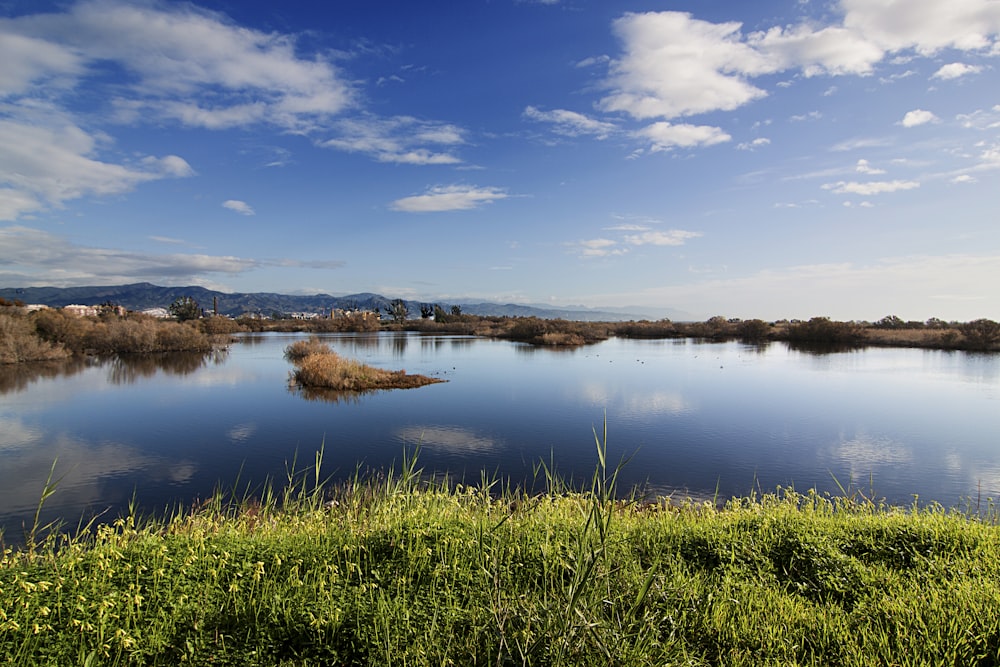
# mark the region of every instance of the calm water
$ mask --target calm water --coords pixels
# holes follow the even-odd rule
[[[467,337],[378,334],[328,336],[336,351],[377,366],[443,377],[449,382],[416,389],[343,397],[308,398],[288,387],[283,348],[301,335],[249,335],[227,352],[205,358],[188,356],[132,362],[79,362],[66,366],[0,367],[0,523],[11,541],[32,515],[54,459],[59,487],[46,504],[45,518],[63,517],[74,524],[84,513],[109,509],[114,517],[134,495],[141,507],[154,510],[210,495],[217,484],[283,479],[294,456],[307,465],[321,446],[325,448],[324,473],[340,477],[397,464],[405,448],[421,444],[421,467],[478,482],[481,471],[515,480],[529,479],[538,461],[553,461],[564,477],[590,474],[596,462],[593,429],[602,430],[606,414],[611,457],[632,456],[624,471],[625,484],[643,484],[653,491],[724,497],[785,486],[833,491],[851,482],[895,503],[911,504],[914,494],[952,506],[970,497],[1000,496],[1000,356],[935,351],[875,349],[820,355],[792,350],[780,343],[761,348],[734,343],[611,340],[582,349],[559,351]]]

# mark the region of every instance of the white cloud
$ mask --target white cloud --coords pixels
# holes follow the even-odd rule
[[[559,109],[550,111],[542,111],[533,106],[528,106],[523,113],[525,117],[531,120],[542,122],[553,123],[555,132],[568,136],[592,135],[599,139],[604,139],[615,132],[617,128],[614,124],[593,119],[585,115],[572,111]]]
[[[865,196],[902,191],[918,188],[920,186],[919,182],[913,181],[894,180],[892,181],[854,182],[847,182],[843,181],[831,184],[825,184],[821,187],[825,190],[829,190],[837,194],[854,194]]]
[[[909,128],[933,122],[937,122],[939,120],[936,115],[929,111],[921,109],[918,109],[907,112],[901,122],[902,126]]]
[[[44,81],[48,86],[69,87],[83,69],[81,58],[70,49],[58,44],[4,30],[4,22],[0,21],[0,60],[4,65],[0,70],[0,96],[26,93],[35,83]]]
[[[737,150],[747,150],[751,151],[761,147],[769,145],[771,142],[769,138],[759,137],[761,138],[756,138],[749,142],[744,142],[737,145]]]
[[[908,0],[904,10],[896,0],[841,0],[842,20],[826,25],[805,23],[767,28],[744,35],[739,22],[714,23],[694,18],[689,13],[670,11],[625,14],[613,23],[613,31],[622,44],[622,54],[610,60],[606,87],[610,90],[597,104],[605,112],[622,112],[641,120],[660,118],[667,120],[708,112],[733,110],[768,95],[766,90],[753,83],[754,78],[798,69],[806,77],[821,75],[869,75],[889,54],[895,64],[911,58],[910,50],[927,57],[949,47],[961,51],[1000,50],[1000,4],[993,0],[957,0],[943,4],[938,0]],[[954,63],[942,67],[935,77],[952,78],[978,71],[978,67]]]
[[[969,51],[990,48],[1000,30],[1000,4],[992,0],[955,0],[948,2],[937,0],[907,0],[904,7],[894,0],[841,0],[840,4],[845,12],[844,26],[885,50],[895,52],[911,49],[924,56],[931,55],[947,48]]]
[[[649,141],[653,152],[681,148],[692,148],[698,146],[708,146],[730,141],[731,136],[719,128],[710,126],[699,126],[687,124],[672,124],[668,122],[662,121],[648,126],[636,132],[636,135]]]
[[[665,246],[678,246],[683,245],[688,239],[700,237],[702,233],[683,230],[669,230],[665,231],[647,231],[637,234],[629,234],[625,236],[625,242],[631,245],[638,246],[646,245]]]
[[[982,130],[1000,128],[1000,105],[996,105],[988,110],[984,110],[980,109],[968,114],[961,114],[956,117],[961,123],[964,128]]]
[[[7,270],[0,275],[0,281],[16,284],[44,284],[58,286],[125,283],[144,281],[170,284],[185,283],[204,283],[207,274],[235,275],[270,266],[288,266],[321,269],[341,268],[345,263],[339,260],[259,259],[200,254],[156,254],[118,249],[84,246],[72,243],[61,237],[41,230],[20,226],[0,227],[0,265]]]
[[[885,170],[872,167],[867,159],[859,159],[855,168],[857,172],[870,175],[875,175],[886,174]]]
[[[255,211],[250,205],[243,201],[237,200],[227,200],[222,203],[223,207],[246,216],[251,216],[255,215]]]
[[[18,67],[22,84],[38,82],[56,72],[67,72],[83,78],[90,74],[98,77],[109,62],[134,74],[135,82],[125,93],[132,104],[146,115],[171,118],[193,126],[215,128],[262,121],[297,131],[313,125],[316,119],[338,113],[353,103],[354,92],[328,59],[304,59],[297,57],[295,37],[278,33],[267,33],[237,26],[224,17],[188,4],[133,3],[122,0],[82,0],[63,13],[38,14],[8,21],[2,26],[8,32],[49,45],[48,59],[40,63],[37,56]]]
[[[0,219],[12,220],[23,214],[49,206],[60,207],[65,201],[91,195],[107,195],[125,193],[141,183],[168,177],[183,177],[195,173],[185,160],[177,156],[147,157],[132,165],[113,164],[97,159],[102,138],[88,133],[61,116],[43,113],[39,118],[41,125],[14,119],[0,119],[0,201]]]
[[[752,85],[746,80],[746,76],[773,71],[773,65],[751,47],[740,41],[740,23],[715,24],[692,18],[689,13],[668,12],[638,14],[628,13],[614,22],[613,30],[623,43],[625,54],[612,62],[609,84],[613,91],[601,100],[599,106],[606,111],[622,111],[638,119],[663,118],[668,119],[716,110],[731,110],[766,95],[765,91]]]
[[[391,206],[392,210],[407,212],[438,212],[473,209],[489,203],[510,197],[505,191],[492,187],[481,187],[462,185],[449,185],[430,188],[425,194],[412,196],[399,199],[393,202]]]
[[[983,68],[980,66],[976,66],[955,62],[943,66],[934,73],[931,78],[935,78],[945,80],[949,80],[959,78],[968,74],[973,74],[981,72]]]
[[[876,148],[888,146],[891,142],[887,138],[864,137],[859,138],[854,138],[843,141],[831,147],[830,151],[839,152],[848,152],[860,149]]]
[[[462,160],[450,152],[435,147],[452,147],[465,143],[463,130],[455,125],[421,120],[406,116],[387,118],[367,117],[348,119],[336,123],[339,136],[319,143],[324,147],[366,154],[381,162],[418,165],[447,164],[458,164]]]
[[[817,30],[807,24],[787,27],[775,27],[763,32],[751,34],[747,40],[756,50],[767,55],[772,64],[773,71],[801,68],[806,78],[822,74],[839,75],[851,74],[866,75],[871,73],[874,65],[884,57],[883,50],[857,33],[837,26],[828,27]]]
[[[594,257],[617,256],[627,254],[628,250],[620,247],[618,242],[611,239],[599,238],[597,239],[579,241],[570,245],[575,248],[581,256],[587,258]]]
[[[789,120],[795,122],[801,122],[809,120],[818,120],[823,117],[822,113],[814,110],[807,113],[803,114],[794,115],[790,116]]]
[[[977,182],[976,178],[968,174],[960,174],[951,179],[950,183],[957,184],[971,184]]]

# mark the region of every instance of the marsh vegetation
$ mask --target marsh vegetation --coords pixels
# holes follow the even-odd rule
[[[407,374],[405,370],[392,371],[371,366],[339,355],[326,343],[314,338],[290,344],[285,351],[285,357],[296,366],[290,377],[295,384],[306,389],[321,389],[337,391],[362,392],[381,390],[414,388],[446,381],[439,378],[433,378],[417,374]]]
[[[682,499],[620,499],[615,487],[618,470],[605,466],[606,447],[597,446],[601,463],[586,488],[573,490],[539,465],[548,490],[532,495],[487,478],[472,487],[423,476],[412,453],[386,474],[326,488],[318,468],[291,473],[284,491],[218,493],[203,504],[152,520],[130,512],[113,523],[72,536],[33,530],[25,550],[4,550],[0,563],[0,652],[6,664],[195,665],[395,665],[763,665],[998,664],[1000,657],[1000,540],[995,507],[968,508],[966,512],[884,506],[854,491],[835,496],[787,491],[732,500],[724,506]]]

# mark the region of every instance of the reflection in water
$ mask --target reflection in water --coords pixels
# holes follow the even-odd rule
[[[245,443],[255,434],[258,428],[257,423],[244,423],[242,424],[238,424],[232,428],[227,432],[227,436],[230,441],[237,444]]]
[[[454,426],[442,425],[428,425],[426,426],[408,426],[396,429],[394,433],[396,438],[407,444],[416,444],[430,449],[441,448],[454,453],[473,454],[493,450],[499,445],[495,439],[488,436],[477,435],[473,430]]]
[[[338,352],[376,366],[408,368],[429,376],[447,373],[451,381],[423,391],[342,392],[288,388],[284,348],[308,334],[248,335],[225,356],[169,355],[113,361],[86,360],[0,368],[0,440],[0,525],[16,533],[24,516],[30,519],[53,459],[70,474],[51,501],[53,511],[74,523],[86,506],[120,512],[134,490],[145,507],[209,496],[218,482],[229,482],[244,463],[247,482],[283,478],[297,448],[326,445],[325,467],[348,475],[361,461],[377,470],[397,463],[401,446],[423,445],[428,468],[474,476],[483,469],[505,479],[530,481],[535,461],[551,461],[571,480],[594,472],[594,430],[607,418],[611,458],[632,457],[622,472],[622,489],[637,484],[653,490],[681,489],[723,497],[789,484],[836,492],[835,482],[872,480],[879,494],[907,505],[914,494],[952,506],[962,497],[997,493],[1000,482],[1000,409],[1000,356],[877,348],[822,356],[791,350],[780,341],[763,348],[736,343],[703,345],[687,340],[649,341],[614,339],[580,349],[550,349],[472,337],[389,333],[322,335]]]
[[[73,525],[83,517],[102,512],[112,506],[122,507],[133,493],[141,492],[144,487],[167,484],[172,485],[182,484],[193,478],[198,464],[188,459],[173,460],[147,454],[134,447],[115,442],[88,443],[65,434],[54,434],[43,447],[32,446],[3,448],[4,464],[0,468],[0,505],[5,513],[14,516],[30,517],[39,502],[46,479],[55,464],[52,479],[57,480],[56,493],[46,500],[40,520],[44,524],[60,518]],[[12,533],[19,527],[8,526],[9,531],[2,539],[9,544],[17,542],[18,535]]]
[[[360,404],[363,396],[379,393],[379,390],[363,391],[347,391],[324,388],[308,387],[301,387],[290,382],[287,390],[291,393],[302,397],[309,401],[325,402],[336,404]]]
[[[847,466],[853,478],[870,474],[877,470],[890,466],[910,464],[913,460],[913,452],[903,444],[885,436],[869,436],[862,433],[851,439],[841,442],[834,448],[834,454],[841,462]]]
[[[0,364],[0,394],[25,391],[32,383],[40,379],[52,379],[62,377],[70,377],[101,362],[89,357],[76,357],[67,360],[40,362],[28,362],[13,364]]]
[[[172,375],[183,376],[189,375],[206,366],[210,360],[215,365],[223,364],[228,356],[228,349],[217,349],[207,353],[187,352],[176,352],[159,354],[118,356],[111,359],[108,375],[109,382],[113,384],[131,384],[140,379],[152,377],[159,371]]]

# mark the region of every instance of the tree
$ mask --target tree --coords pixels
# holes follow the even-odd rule
[[[400,299],[393,299],[387,307],[387,314],[390,315],[394,322],[402,322],[406,320],[408,315],[408,309],[404,300]]]
[[[902,319],[894,315],[888,315],[874,324],[875,328],[892,330],[905,328],[905,324]]]
[[[429,319],[434,313],[434,307],[430,304],[421,303],[420,305],[421,319]]]
[[[171,315],[180,321],[185,321],[197,319],[201,317],[201,309],[198,303],[191,297],[187,296],[183,296],[178,298],[169,306],[168,311]]]
[[[451,308],[451,314],[456,317],[461,316],[462,312],[461,306],[457,305],[453,305]]]

